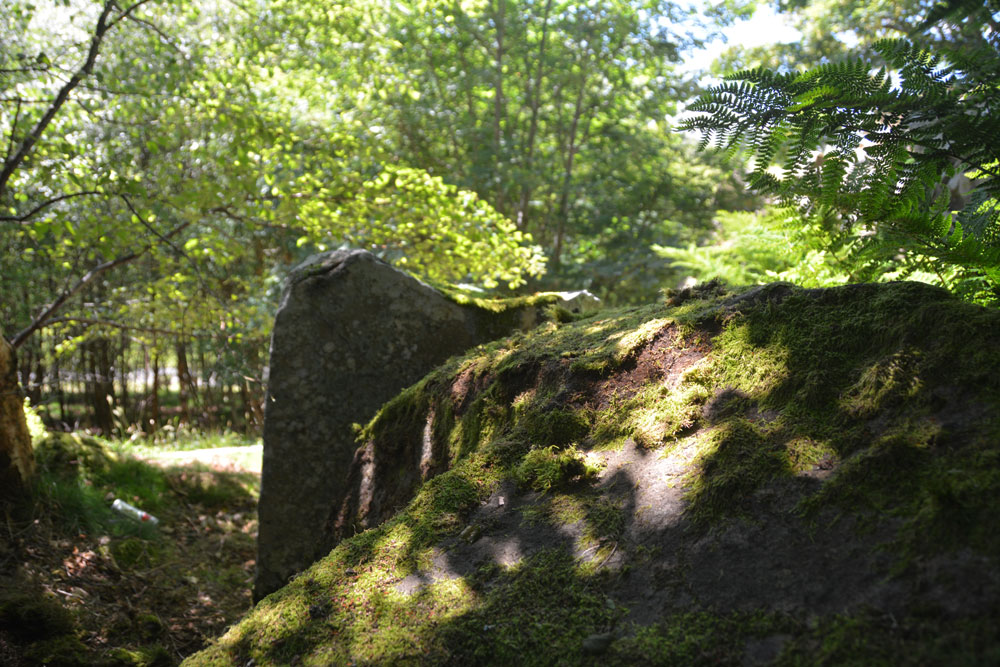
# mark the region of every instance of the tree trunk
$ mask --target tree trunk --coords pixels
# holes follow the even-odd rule
[[[59,413],[59,421],[65,424],[67,411],[66,404],[66,396],[62,376],[62,368],[56,348],[54,339],[51,351],[53,362],[53,375],[55,383],[55,393],[58,401]]]
[[[119,370],[120,400],[119,404],[124,423],[130,426],[133,422],[134,411],[130,404],[129,381],[129,373],[131,369],[129,355],[131,345],[126,333],[122,332],[120,340]]]
[[[112,407],[114,399],[114,391],[110,347],[108,338],[100,337],[88,343],[89,361],[88,376],[90,380],[89,392],[94,416],[94,424],[106,437],[113,432],[114,426]]]
[[[149,399],[150,415],[146,432],[151,434],[157,430],[161,421],[161,413],[159,397],[160,383],[159,353],[152,353],[152,382]]]
[[[0,332],[0,499],[8,500],[25,494],[34,471],[34,460],[30,437],[23,410],[23,398],[18,384],[14,349]]]
[[[542,23],[542,32],[536,61],[537,67],[533,81],[530,85],[530,91],[528,103],[531,113],[529,132],[525,147],[523,151],[525,162],[525,182],[523,183],[515,219],[518,229],[525,231],[527,223],[527,210],[533,189],[530,181],[533,177],[535,144],[538,130],[541,101],[541,95],[544,73],[545,57],[549,28],[549,19],[553,0],[548,0],[545,7]]]
[[[563,181],[557,215],[557,227],[552,258],[553,266],[557,271],[561,265],[561,258],[567,220],[569,213],[569,197],[572,181],[575,159],[578,149],[577,141],[579,125],[583,112],[583,100],[586,89],[587,76],[585,72],[581,78],[569,134]]]
[[[503,136],[507,130],[506,123],[506,101],[504,95],[504,58],[506,53],[505,38],[505,0],[498,0],[493,13],[496,35],[494,61],[495,71],[494,92],[494,159],[499,161],[506,160],[507,147],[503,145]],[[504,207],[505,184],[501,180],[497,183],[495,199],[492,203],[497,210],[503,211]]]

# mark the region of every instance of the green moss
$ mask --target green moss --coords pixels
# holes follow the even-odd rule
[[[572,408],[562,409],[530,409],[517,418],[514,425],[518,437],[522,438],[526,441],[539,446],[562,446],[581,439],[586,436],[590,429],[590,418],[586,411]]]
[[[125,570],[142,569],[152,567],[160,563],[164,556],[164,551],[161,545],[156,542],[136,537],[130,537],[125,539],[115,540],[110,545],[111,553],[119,567]]]
[[[791,475],[786,450],[774,442],[764,430],[744,419],[736,418],[713,430],[705,440],[687,495],[689,505],[686,511],[692,520],[699,523],[714,521],[721,517],[746,515],[750,509],[748,502],[754,492],[776,478]]]
[[[75,630],[73,616],[56,601],[39,590],[1,590],[0,595],[0,626],[17,640],[23,642],[31,642],[47,638],[70,634]]]
[[[524,487],[544,492],[565,487],[573,482],[593,477],[598,471],[593,465],[589,465],[582,452],[573,446],[560,450],[554,445],[546,448],[532,450],[525,456],[516,471],[516,479]]]
[[[753,519],[767,492],[788,492],[791,501],[771,508],[789,522],[807,522],[830,508],[861,523],[867,518],[897,535],[887,549],[914,559],[945,550],[972,549],[995,558],[1000,548],[994,517],[1000,486],[1000,333],[995,314],[963,304],[938,291],[914,285],[861,286],[814,292],[778,285],[731,292],[717,290],[674,299],[672,305],[609,311],[579,322],[555,323],[478,348],[436,371],[385,407],[366,432],[391,451],[395,441],[420,436],[432,411],[434,441],[448,444],[450,470],[424,483],[411,503],[389,522],[342,542],[329,556],[269,599],[192,664],[285,664],[297,658],[304,664],[748,664],[765,652],[775,664],[990,664],[997,661],[996,619],[949,616],[939,609],[897,618],[858,612],[844,616],[737,614],[702,608],[696,602],[644,629],[624,624],[624,610],[606,595],[630,575],[579,558],[582,543],[600,547],[599,563],[615,549],[630,549],[622,538],[630,514],[628,472],[599,486],[571,482],[589,476],[586,448],[616,445],[628,437],[669,454],[671,467],[695,463],[685,480],[686,513],[669,537],[684,541],[685,530],[737,516]],[[434,562],[452,558],[449,548],[472,549],[459,535],[466,529],[485,530],[474,511],[508,479],[547,493],[523,495],[518,509],[533,531],[551,525],[553,547],[510,566],[491,561],[459,578],[427,579],[410,595],[396,590],[402,577],[424,578]],[[633,376],[612,377],[619,370],[631,373],[645,346],[670,334],[676,347],[708,354],[681,377],[657,378],[637,387]],[[630,550],[625,561],[633,568],[656,566],[668,547]],[[613,641],[599,657],[583,652],[585,638],[611,633]],[[588,396],[609,386],[620,386],[620,395]],[[797,513],[785,509],[804,496]]]
[[[78,433],[50,433],[41,439],[35,446],[35,456],[39,467],[51,473],[65,477],[90,476],[109,471],[117,458],[112,450],[96,438]]]
[[[625,428],[640,446],[650,449],[658,448],[664,444],[675,439],[679,434],[692,427],[701,415],[702,407],[711,394],[710,388],[700,384],[686,383],[672,391],[658,383],[646,387],[623,408],[626,414]]]
[[[93,664],[93,658],[84,644],[75,635],[65,634],[56,637],[35,642],[24,649],[23,655],[25,663],[29,665],[43,665],[47,667],[88,667]]]
[[[841,665],[885,667],[931,665],[994,665],[1000,661],[1000,647],[997,643],[995,631],[999,619],[994,615],[968,617],[922,618],[916,615],[899,618],[881,614],[863,613],[855,615],[840,615],[817,619],[807,628],[802,628],[794,639],[789,642],[775,664],[782,666]]]
[[[615,642],[612,653],[602,662],[612,665],[646,664],[683,666],[690,665],[726,665],[755,664],[745,659],[748,641],[778,636],[794,628],[794,622],[776,615],[758,614],[721,614],[698,611],[671,615],[658,624],[636,629],[634,634]]]
[[[547,515],[554,522],[560,524],[572,524],[584,520],[587,516],[586,508],[583,499],[577,494],[571,494],[559,493],[553,495],[549,500],[547,504]]]
[[[110,664],[114,667],[168,667],[176,663],[166,648],[160,645],[153,645],[136,649],[116,648],[110,652]]]
[[[831,468],[839,464],[840,460],[837,450],[827,441],[819,441],[805,436],[792,438],[784,444],[788,462],[791,471],[798,474],[813,471],[819,467]]]
[[[450,299],[460,305],[471,305],[483,310],[493,313],[501,313],[532,306],[541,306],[558,303],[562,298],[557,292],[545,292],[522,296],[504,298],[484,297],[444,284],[439,284],[434,286],[441,291]]]
[[[510,570],[490,569],[474,581],[481,596],[479,603],[448,625],[441,636],[451,660],[467,664],[581,664],[584,659],[582,644],[587,636],[610,628],[624,611],[612,605],[580,576],[574,560],[562,551],[543,551]]]

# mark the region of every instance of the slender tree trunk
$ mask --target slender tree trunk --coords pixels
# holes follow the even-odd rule
[[[191,416],[189,406],[192,396],[193,379],[190,370],[187,357],[187,344],[182,340],[178,340],[175,347],[177,359],[177,372],[179,387],[179,400],[181,412],[181,418],[184,424],[191,424]]]
[[[89,362],[88,368],[89,390],[89,395],[94,417],[93,424],[105,435],[110,435],[114,429],[114,423],[112,409],[114,401],[113,371],[111,361],[110,341],[103,336],[87,343]]]
[[[129,353],[131,345],[126,333],[122,332],[120,339],[119,372],[119,393],[120,399],[119,404],[124,421],[131,426],[133,411],[130,405],[130,395],[128,383],[130,370],[129,357]]]
[[[560,268],[562,249],[569,210],[569,196],[571,189],[575,157],[578,151],[577,138],[579,124],[583,111],[583,103],[586,87],[587,76],[583,73],[577,96],[567,146],[567,151],[564,169],[564,175],[557,214],[557,229],[555,237],[553,253],[553,264],[556,269]]]
[[[53,369],[55,385],[55,393],[57,397],[59,409],[59,420],[62,424],[66,422],[66,399],[64,387],[62,379],[62,370],[58,355],[55,349],[55,341],[53,341],[53,347],[52,351],[53,359]]]
[[[152,383],[150,391],[149,400],[150,412],[148,433],[152,433],[157,430],[161,421],[161,409],[159,397],[160,387],[160,378],[159,357],[159,353],[153,353],[151,365],[152,377]]]
[[[499,164],[505,151],[503,144],[503,134],[505,129],[506,103],[504,96],[504,58],[506,53],[505,40],[505,0],[496,0],[496,7],[493,12],[496,34],[494,58],[495,77],[494,88],[494,160]],[[497,210],[502,210],[504,205],[504,184],[502,180],[496,184],[496,192],[494,205]]]
[[[531,113],[529,131],[525,147],[525,181],[522,187],[515,218],[518,229],[525,230],[527,223],[527,210],[533,190],[532,182],[534,165],[533,161],[539,121],[541,102],[541,92],[544,75],[545,56],[549,29],[549,19],[553,0],[547,0],[544,11],[542,29],[537,58],[537,66],[531,89],[528,105]]]
[[[208,428],[211,424],[211,394],[205,354],[206,343],[203,340],[198,342],[198,372],[199,380],[198,387],[199,403],[202,407],[201,413],[201,424],[202,428]]]

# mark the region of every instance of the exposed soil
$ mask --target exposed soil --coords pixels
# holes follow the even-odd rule
[[[192,493],[193,489],[211,489],[247,481],[238,477],[259,474],[259,448],[238,447],[171,453],[148,458],[168,470],[170,509],[160,514],[158,530],[142,535],[149,538],[64,533],[47,515],[20,524],[9,516],[0,545],[0,594],[7,596],[24,593],[55,601],[70,613],[85,651],[70,659],[69,664],[128,664],[122,649],[145,651],[151,664],[173,664],[204,647],[207,641],[250,609],[257,527],[256,502],[252,495],[228,493],[214,501],[210,495]],[[25,657],[23,644],[0,628],[0,665],[39,664],[39,655]]]

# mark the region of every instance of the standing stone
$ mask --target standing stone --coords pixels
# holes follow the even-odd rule
[[[14,350],[0,331],[0,500],[8,500],[24,492],[27,483],[34,473],[34,460],[30,437],[27,427],[23,410],[23,398],[18,385]]]
[[[357,446],[355,425],[368,422],[383,404],[451,356],[520,328],[532,326],[538,318],[537,305],[496,314],[474,306],[457,304],[434,289],[362,250],[332,252],[312,257],[292,271],[288,279],[272,333],[263,436],[263,462],[259,512],[258,556],[253,598],[259,599],[283,586],[288,578],[331,551],[337,536],[325,525],[332,509],[341,505],[347,491],[347,479]],[[557,294],[549,302],[561,300]]]

